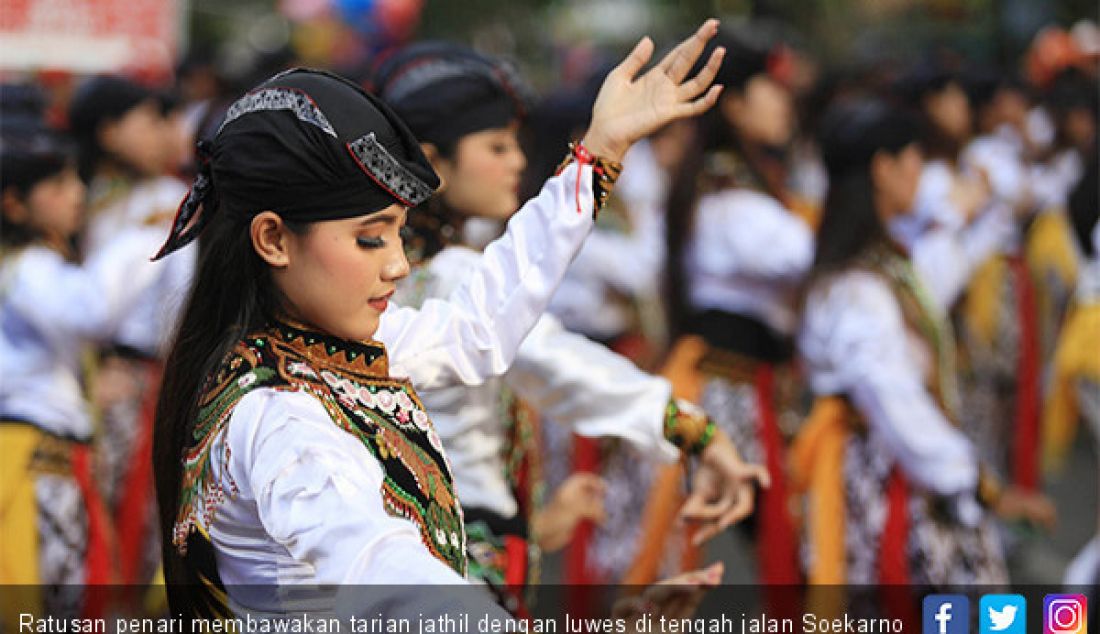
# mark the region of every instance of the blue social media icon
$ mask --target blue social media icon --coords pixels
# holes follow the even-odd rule
[[[962,595],[928,595],[923,599],[922,622],[922,634],[969,634],[969,599]]]
[[[1026,600],[1023,596],[1016,594],[1000,594],[996,595],[985,595],[980,599],[979,608],[979,627],[980,634],[1026,634]]]

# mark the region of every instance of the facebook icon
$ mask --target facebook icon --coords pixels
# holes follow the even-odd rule
[[[969,616],[969,601],[967,597],[962,595],[929,595],[923,599],[923,626],[922,630],[923,634],[968,634],[970,621]]]

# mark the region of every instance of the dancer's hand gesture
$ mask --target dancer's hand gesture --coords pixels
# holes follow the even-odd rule
[[[710,18],[693,34],[668,53],[660,62],[643,74],[638,75],[653,55],[654,43],[649,37],[644,37],[627,57],[608,74],[601,87],[593,107],[592,121],[583,143],[593,155],[618,162],[633,143],[651,134],[669,122],[699,115],[715,104],[722,86],[711,86],[725,53],[723,47],[715,49],[706,65],[695,77],[688,79],[688,75],[705,48],[707,42],[718,32],[718,21]]]

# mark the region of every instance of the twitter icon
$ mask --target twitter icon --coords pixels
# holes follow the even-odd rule
[[[1012,594],[999,594],[995,595],[984,595],[981,599],[979,605],[979,634],[1026,634],[1026,600],[1022,595]]]

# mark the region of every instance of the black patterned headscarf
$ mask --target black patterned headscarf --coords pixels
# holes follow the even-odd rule
[[[195,239],[216,212],[250,216],[270,209],[289,221],[309,222],[347,218],[378,212],[396,203],[411,208],[429,199],[440,182],[407,126],[382,101],[347,80],[323,71],[295,69],[273,76],[232,104],[215,136],[199,143],[199,171],[188,195],[181,204],[169,238],[155,258],[163,257]]]
[[[411,128],[419,140],[432,143],[441,148],[450,147],[462,137],[482,130],[505,127],[511,122],[523,119],[534,100],[534,93],[511,64],[503,60],[483,55],[468,47],[446,42],[422,42],[405,47],[386,59],[376,70],[372,82],[375,93],[392,107]]]

